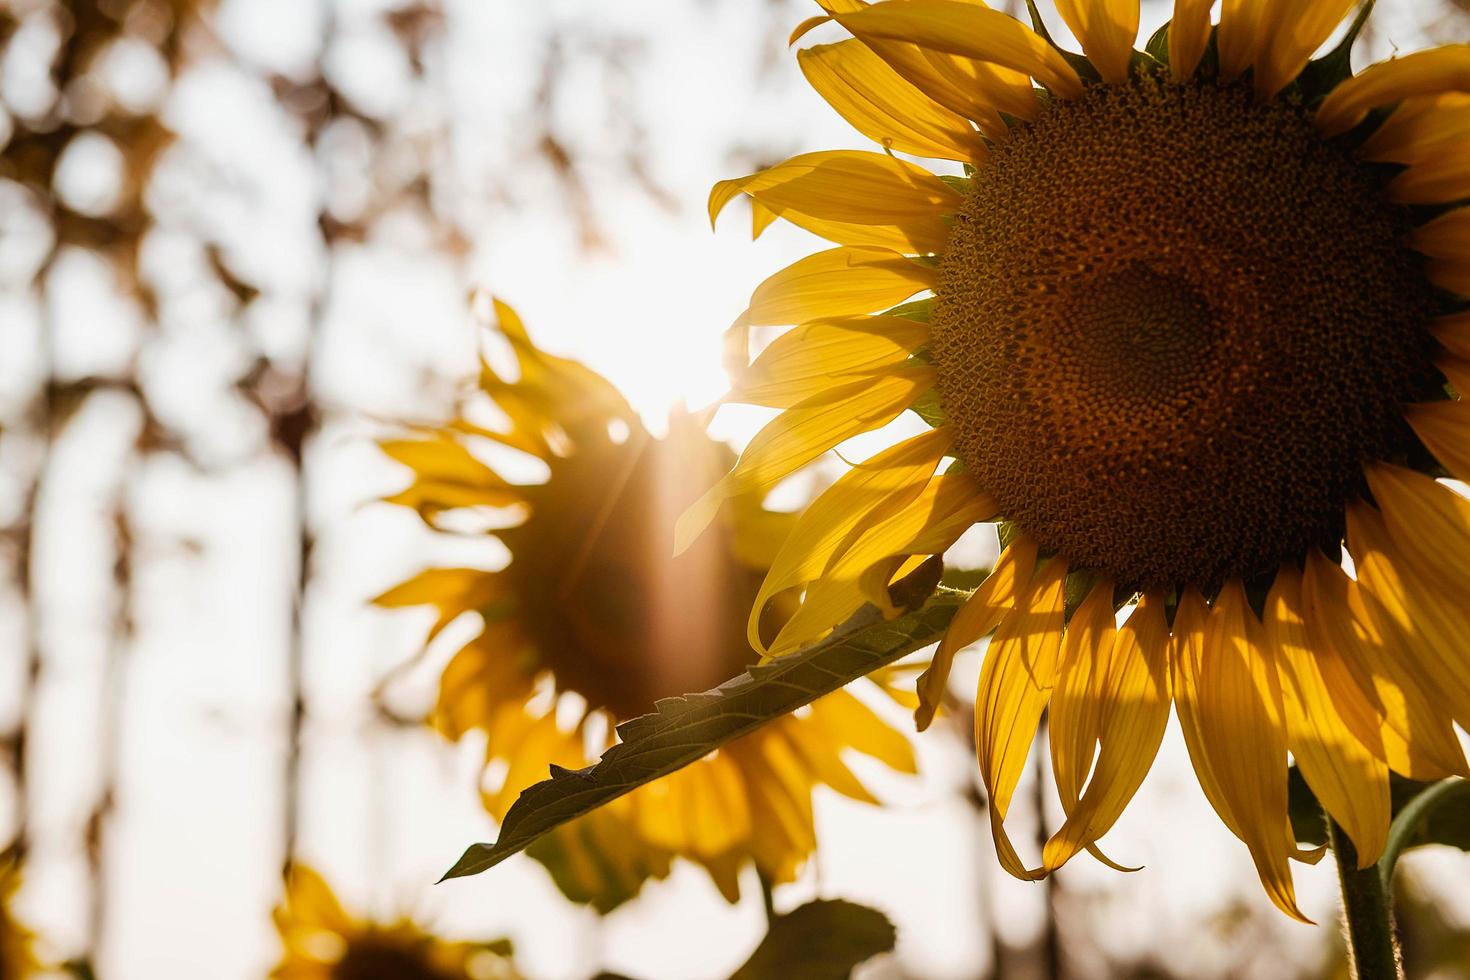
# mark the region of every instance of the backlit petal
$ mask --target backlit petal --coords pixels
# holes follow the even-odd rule
[[[1248,847],[1268,896],[1283,912],[1307,922],[1297,905],[1287,857],[1295,850],[1287,812],[1287,750],[1280,684],[1272,651],[1238,581],[1223,588],[1202,630],[1193,625],[1196,637],[1177,663],[1175,696],[1192,761],[1204,784],[1205,772],[1214,785],[1210,800],[1223,821]]]
[[[1419,671],[1427,690],[1461,726],[1470,724],[1470,662],[1464,655],[1464,645],[1470,634],[1470,609],[1466,606],[1464,594],[1443,588],[1443,579],[1421,577],[1414,563],[1404,559],[1404,551],[1392,537],[1381,514],[1366,503],[1355,502],[1348,505],[1348,542],[1362,587],[1376,597],[1399,632],[1410,655],[1407,665]],[[1400,505],[1409,502],[1380,481]],[[1443,541],[1438,546],[1449,547],[1453,542]]]
[[[1438,401],[1411,405],[1405,409],[1404,415],[1422,442],[1449,471],[1456,478],[1470,482],[1470,406],[1461,401]]]
[[[1304,618],[1312,648],[1320,653],[1317,663],[1342,718],[1363,745],[1380,752],[1390,768],[1412,779],[1436,780],[1467,770],[1450,716],[1408,667],[1409,656],[1378,600],[1319,552],[1309,552],[1302,589]],[[1355,687],[1371,708],[1367,715],[1350,692]]]
[[[840,247],[809,255],[769,277],[756,290],[740,323],[756,326],[797,324],[814,319],[870,313],[893,306],[921,291],[932,288],[938,277],[935,269],[895,252],[882,249]]]
[[[1176,81],[1182,82],[1192,77],[1208,44],[1211,31],[1210,13],[1214,0],[1175,0],[1173,17],[1169,31],[1169,54],[1172,78]]]
[[[809,83],[838,113],[864,135],[888,149],[929,157],[977,163],[988,155],[984,141],[966,117],[935,102],[901,76],[869,47],[855,38],[835,44],[817,46],[797,52],[798,62]]]
[[[1085,53],[1107,83],[1117,83],[1126,80],[1138,30],[1140,11],[1140,0],[1057,0],[1057,9],[1081,44]]]
[[[1273,96],[1297,77],[1313,54],[1325,43],[1342,21],[1361,0],[1275,0],[1269,25],[1264,28],[1265,40],[1255,65],[1255,89],[1259,96],[1266,98]]]
[[[1063,98],[1077,98],[1082,92],[1081,80],[1059,52],[1032,30],[1005,13],[954,0],[906,0],[902,3],[881,3],[853,13],[836,15],[836,19],[858,38],[909,42],[924,48],[990,63],[1029,75]]]
[[[748,627],[748,638],[757,651],[766,651],[759,637],[760,616],[770,599],[781,592],[804,585],[820,576],[867,527],[877,524],[915,499],[927,484],[952,442],[952,430],[942,427],[921,434],[885,450],[865,462],[857,464],[828,488],[804,511],[771,566],[754,603]]]
[[[865,379],[817,394],[779,415],[759,431],[741,455],[734,468],[679,517],[676,527],[676,553],[682,553],[711,522],[725,499],[767,489],[851,437],[889,424],[934,383],[932,367],[898,369],[874,379]]]
[[[939,178],[920,167],[887,154],[853,150],[805,153],[752,175],[718,182],[710,192],[709,209],[712,223],[727,203],[741,192],[749,195],[770,211],[810,231],[844,245],[889,248],[906,252],[934,252],[943,249],[950,235],[946,218],[958,209],[962,198]]]
[[[981,775],[988,794],[991,828],[1002,867],[1016,878],[1031,879],[1042,877],[1042,870],[1028,870],[1020,860],[1003,826],[1011,800],[1025,766],[1038,725],[1055,685],[1064,623],[1064,587],[1067,570],[1065,561],[1054,557],[1042,568],[1026,594],[1000,624],[988,648],[977,690],[975,722],[975,740]]]
[[[1432,96],[1453,92],[1470,92],[1470,45],[1450,45],[1413,53],[1373,65],[1334,88],[1323,101],[1316,114],[1316,124],[1327,136],[1335,135],[1356,126],[1372,109],[1393,104],[1405,99],[1421,96]]]
[[[996,628],[1002,617],[1015,607],[1016,601],[1027,589],[1035,569],[1037,552],[1036,545],[1029,538],[1021,537],[1010,543],[1000,555],[991,573],[961,607],[948,627],[931,663],[917,681],[919,705],[915,713],[916,726],[920,732],[928,728],[942,700],[955,655]]]
[[[1317,661],[1335,653],[1314,648],[1305,626],[1301,594],[1302,574],[1290,565],[1279,570],[1266,603],[1264,625],[1281,673],[1288,746],[1313,793],[1351,837],[1363,868],[1377,861],[1386,841],[1390,815],[1388,772],[1386,764],[1358,740],[1342,716]]]
[[[817,393],[855,380],[855,375],[868,375],[907,360],[911,352],[929,339],[929,327],[926,323],[895,316],[867,316],[810,321],[783,334],[764,349],[725,400],[786,409]]]
[[[1048,871],[1060,867],[1084,847],[1098,856],[1094,842],[1108,831],[1119,818],[1148,773],[1167,727],[1170,699],[1168,668],[1169,636],[1162,597],[1147,593],[1115,636],[1104,670],[1093,675],[1084,696],[1093,701],[1100,747],[1090,781],[1065,821],[1044,847],[1043,862]],[[1060,690],[1053,700],[1052,738],[1057,738]]]
[[[882,572],[878,581],[883,585],[904,557],[915,554],[938,554],[950,546],[969,526],[994,517],[996,503],[978,490],[972,479],[962,472],[935,477],[916,498],[882,521],[868,527],[808,590],[802,604],[772,644],[769,656],[781,656],[794,651],[843,622],[866,603],[873,602],[887,614],[895,614],[886,595],[875,595],[870,571],[877,568]]]

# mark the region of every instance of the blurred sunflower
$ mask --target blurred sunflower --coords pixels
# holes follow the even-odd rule
[[[37,974],[41,968],[33,949],[35,934],[16,919],[11,909],[11,904],[22,883],[19,865],[11,857],[0,858],[0,977],[4,980],[16,980]]]
[[[804,599],[768,651],[783,654],[817,638],[868,600],[888,609],[884,586],[919,556],[942,553],[972,523],[997,522],[1004,550],[991,576],[955,617],[921,686],[920,727],[927,724],[955,652],[993,630],[977,694],[976,742],[1001,862],[1014,876],[1039,878],[1088,848],[1112,826],[1150,768],[1174,702],[1201,786],[1225,824],[1247,844],[1272,901],[1299,918],[1287,859],[1305,859],[1287,825],[1287,753],[1368,864],[1381,854],[1389,818],[1388,770],[1425,780],[1467,771],[1453,722],[1470,723],[1470,501],[1436,479],[1470,472],[1470,351],[1470,46],[1410,53],[1351,77],[1347,62],[1367,5],[1333,52],[1313,62],[1355,0],[1226,0],[1213,28],[1209,0],[1176,0],[1173,20],[1137,53],[1138,0],[1057,0],[1086,57],[1065,53],[1043,33],[971,0],[817,0],[824,10],[793,35],[833,21],[853,37],[798,52],[805,77],[840,114],[886,150],[963,163],[964,177],[939,176],[890,152],[818,151],[714,187],[711,217],[740,193],[752,199],[756,235],[777,216],[837,243],[767,278],[731,332],[742,363],[750,326],[795,324],[743,371],[732,399],[784,410],[681,521],[680,543],[691,541],[729,498],[763,490],[845,440],[915,409],[933,428],[857,465],[807,509],[762,586],[751,623],[772,599],[804,589]],[[1067,818],[1031,868],[1012,849],[1003,823],[1041,715],[1050,706],[1052,770]]]
[[[707,690],[743,672],[756,658],[746,639],[745,615],[795,515],[767,511],[755,495],[740,497],[715,532],[677,559],[673,558],[673,518],[734,460],[730,451],[704,434],[689,416],[674,414],[667,437],[653,438],[614,386],[584,366],[537,349],[513,310],[496,301],[497,326],[518,360],[519,378],[509,382],[483,361],[479,385],[508,423],[492,429],[464,419],[381,445],[386,454],[414,470],[413,484],[389,501],[416,509],[428,524],[442,529],[444,512],[473,508],[516,508],[522,522],[492,530],[512,555],[503,570],[429,569],[374,600],[386,607],[433,605],[439,614],[429,639],[464,612],[478,613],[484,629],[445,668],[431,722],[452,740],[476,728],[487,734],[484,806],[498,821],[525,787],[547,776],[548,764],[581,769],[612,744],[614,724],[652,711],[660,698]],[[908,773],[916,768],[909,741],[852,694],[842,690],[554,833],[531,849],[569,897],[607,910],[633,895],[647,878],[665,876],[674,855],[702,864],[728,901],[739,899],[738,872],[750,861],[773,883],[791,881],[815,845],[811,793],[820,783],[854,799],[877,802],[842,759],[850,749]],[[516,449],[542,463],[544,482],[511,483],[471,452],[476,441]],[[772,636],[790,610],[781,602],[768,608],[754,628]]]
[[[503,941],[487,944],[442,941],[425,932],[408,919],[385,925],[357,919],[347,914],[324,878],[310,867],[297,864],[290,871],[283,900],[272,914],[286,954],[269,976],[278,980],[518,980],[519,976],[512,965],[510,943]]]

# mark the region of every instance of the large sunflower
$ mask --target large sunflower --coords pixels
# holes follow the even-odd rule
[[[734,456],[685,416],[673,417],[667,437],[653,438],[612,384],[577,362],[550,355],[534,346],[515,313],[497,301],[498,328],[516,353],[520,377],[509,382],[484,363],[479,386],[504,416],[506,425],[489,429],[465,419],[382,445],[387,454],[414,470],[413,484],[389,501],[415,508],[432,527],[450,510],[514,508],[522,522],[492,529],[512,555],[503,570],[429,569],[376,599],[381,606],[435,605],[440,614],[431,636],[466,611],[479,615],[484,628],[445,668],[432,721],[450,739],[479,729],[487,734],[485,808],[500,820],[525,786],[547,776],[548,763],[580,769],[611,744],[613,724],[651,711],[659,698],[707,690],[739,674],[757,657],[746,640],[745,621],[761,580],[795,516],[765,510],[755,494],[742,497],[714,532],[680,558],[672,558],[672,518],[729,466]],[[750,861],[772,882],[791,881],[815,845],[811,792],[820,783],[859,800],[875,801],[842,759],[852,749],[906,773],[915,770],[909,741],[844,690],[564,827],[531,849],[570,897],[607,909],[636,893],[644,879],[666,875],[672,855],[702,864],[729,901],[738,899],[738,871]],[[509,447],[541,461],[544,482],[511,483],[471,452],[476,442]],[[779,603],[760,617],[769,638],[785,617]]]
[[[298,864],[291,869],[282,901],[272,913],[285,952],[282,960],[269,975],[274,980],[518,980],[519,976],[512,965],[510,945],[504,941],[491,943],[449,942],[435,938],[406,918],[385,925],[348,915],[324,878],[310,867]]]
[[[856,466],[807,509],[762,587],[751,624],[771,599],[803,589],[805,599],[768,651],[778,655],[816,639],[868,600],[887,608],[884,585],[916,555],[940,554],[972,523],[998,523],[1004,550],[991,577],[957,613],[921,686],[923,726],[956,651],[993,630],[977,693],[976,741],[1001,863],[1014,875],[1036,879],[1097,844],[1147,774],[1174,702],[1200,784],[1223,821],[1248,847],[1272,901],[1299,917],[1287,859],[1302,858],[1287,821],[1288,754],[1368,864],[1381,854],[1389,818],[1388,770],[1424,780],[1467,771],[1453,723],[1470,723],[1470,501],[1438,479],[1470,477],[1470,311],[1470,46],[1411,53],[1349,77],[1348,56],[1366,8],[1331,55],[1310,61],[1355,5],[1354,0],[1227,0],[1214,28],[1210,0],[1177,0],[1172,23],[1135,52],[1139,0],[1057,0],[1086,58],[1007,16],[968,0],[818,0],[825,11],[796,32],[833,21],[853,37],[798,53],[806,78],[843,117],[887,150],[963,163],[965,176],[938,176],[889,152],[814,152],[714,188],[712,216],[742,192],[753,200],[756,233],[779,216],[838,244],[766,279],[733,331],[742,352],[748,327],[792,324],[740,376],[734,399],[783,410],[680,524],[685,543],[732,497],[764,489],[845,440],[915,408],[933,427]],[[1051,761],[1066,818],[1035,863],[1021,860],[1003,823],[1041,715],[1050,707]]]

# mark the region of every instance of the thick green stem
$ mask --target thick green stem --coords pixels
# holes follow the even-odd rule
[[[1397,954],[1390,901],[1376,864],[1359,869],[1357,852],[1347,834],[1328,815],[1327,820],[1328,838],[1337,866],[1342,895],[1343,921],[1351,973],[1355,980],[1399,980],[1402,976]]]

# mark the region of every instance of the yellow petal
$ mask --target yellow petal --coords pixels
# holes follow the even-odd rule
[[[869,313],[899,304],[916,293],[934,287],[938,271],[890,250],[841,247],[809,255],[768,278],[756,290],[741,322],[747,325],[789,325],[816,319]]]
[[[1436,365],[1443,374],[1453,390],[1460,395],[1460,404],[1464,404],[1463,398],[1470,395],[1470,360],[1463,359],[1453,356],[1444,356],[1436,360]]]
[[[1463,726],[1470,723],[1470,662],[1464,657],[1464,643],[1470,635],[1470,610],[1465,605],[1463,593],[1444,590],[1442,579],[1421,577],[1413,563],[1405,559],[1404,550],[1390,534],[1381,514],[1365,503],[1355,502],[1348,506],[1348,544],[1356,565],[1359,583],[1379,601],[1402,637],[1409,652],[1408,666],[1418,671],[1427,691],[1438,700],[1444,710]],[[1401,509],[1413,500],[1380,483]],[[1452,541],[1441,541],[1438,547],[1450,547]]]
[[[1465,771],[1466,763],[1449,714],[1440,707],[1408,665],[1409,656],[1379,601],[1318,551],[1308,555],[1302,589],[1304,618],[1312,648],[1324,654],[1316,661],[1341,716],[1362,744],[1381,754],[1390,768],[1412,779],[1435,780]],[[1369,702],[1372,710],[1365,716],[1353,689]]]
[[[1221,78],[1228,80],[1233,79],[1254,65],[1266,41],[1265,23],[1273,16],[1278,0],[1223,0],[1217,35],[1217,44]]]
[[[726,400],[786,409],[821,391],[855,380],[854,375],[867,375],[902,362],[929,338],[929,327],[925,323],[896,316],[867,316],[811,321],[784,333],[761,352]]]
[[[1297,77],[1315,52],[1325,43],[1342,21],[1361,0],[1275,0],[1269,23],[1264,29],[1264,42],[1255,65],[1255,90],[1263,99],[1273,96]]]
[[[505,596],[505,588],[500,574],[478,569],[454,568],[430,568],[387,590],[371,600],[373,604],[385,608],[404,608],[432,604],[441,614],[428,633],[425,643],[429,643],[446,627],[464,612],[484,610]]]
[[[875,567],[882,568],[885,583],[900,560],[908,555],[941,553],[971,525],[994,517],[995,502],[979,491],[970,477],[962,473],[935,477],[915,499],[885,519],[867,528],[810,588],[797,612],[783,627],[771,647],[770,656],[777,657],[793,651],[840,624],[869,601],[875,603],[888,615],[896,614],[885,595],[874,595],[872,581],[864,576]]]
[[[1188,642],[1176,648],[1175,698],[1191,759],[1211,802],[1224,823],[1247,845],[1268,895],[1281,910],[1301,921],[1308,921],[1297,906],[1287,857],[1295,850],[1287,810],[1287,746],[1280,685],[1274,656],[1237,580],[1224,587],[1201,630],[1197,608],[1191,614]]]
[[[1064,812],[1070,814],[1075,807],[1093,763],[1101,727],[1101,698],[1096,695],[1105,682],[1111,657],[1116,624],[1112,602],[1114,585],[1109,578],[1095,584],[1068,624],[1061,650],[1058,683],[1051,702],[1049,730],[1053,770]]]
[[[1388,766],[1357,738],[1340,711],[1318,661],[1336,656],[1332,650],[1314,648],[1306,629],[1301,592],[1303,574],[1289,565],[1279,570],[1266,603],[1264,625],[1281,673],[1288,747],[1315,796],[1352,839],[1359,856],[1359,867],[1367,867],[1377,861],[1385,845],[1390,818]],[[1348,688],[1350,695],[1362,696],[1355,688]],[[1355,709],[1361,713],[1367,702]]]
[[[851,771],[840,757],[837,746],[822,732],[816,731],[806,724],[784,725],[776,733],[788,740],[797,756],[814,778],[839,793],[857,801],[875,805],[879,802]]]
[[[507,708],[513,708],[518,716],[520,703],[532,692],[534,678],[526,666],[525,643],[518,626],[509,620],[490,624],[483,634],[470,642],[451,659],[441,674],[438,698],[431,717],[434,727],[451,740],[457,740],[473,729],[491,730],[496,727]]]
[[[992,832],[1002,867],[1015,877],[1033,880],[1042,876],[1042,870],[1028,870],[1017,855],[1003,826],[1013,794],[1023,772],[1040,718],[1055,687],[1064,622],[1064,588],[1067,569],[1065,562],[1055,557],[1046,563],[1014,610],[1002,620],[989,647],[979,681],[976,700],[975,739],[981,775],[988,794]]]
[[[1029,75],[1063,98],[1077,98],[1082,92],[1081,80],[1060,53],[1032,30],[1006,14],[977,5],[949,0],[907,0],[901,3],[881,3],[850,14],[837,14],[835,18],[858,38],[909,42],[923,48],[986,62]]]
[[[405,490],[385,498],[386,502],[415,509],[426,522],[431,523],[442,511],[468,507],[508,507],[524,502],[521,493],[473,455],[469,450],[455,439],[440,435],[431,438],[406,440],[390,440],[379,443],[380,449],[392,459],[411,468],[414,473],[413,482]]]
[[[293,925],[329,931],[341,936],[350,936],[357,928],[353,919],[347,915],[325,879],[317,871],[304,864],[296,863],[291,866],[288,876],[286,899]]]
[[[820,45],[798,52],[798,62],[809,83],[838,113],[864,135],[888,149],[928,157],[976,163],[988,156],[987,146],[966,117],[939,104],[903,78],[869,47],[855,38],[835,44]]]
[[[1461,208],[1449,212],[1434,219],[1415,229],[1412,236],[1412,244],[1417,251],[1432,258],[1470,260],[1470,209]]]
[[[910,503],[923,490],[952,442],[952,430],[944,426],[921,434],[896,445],[853,467],[818,497],[802,515],[770,567],[753,606],[748,625],[748,637],[755,650],[766,652],[759,635],[760,617],[771,598],[787,589],[798,588],[819,577],[862,531]]]
[[[1470,165],[1465,161],[1470,141],[1461,144],[1447,146],[1425,156],[1391,181],[1389,191],[1391,199],[1402,204],[1438,204],[1458,202],[1470,197]],[[1470,258],[1465,252],[1460,252],[1461,257]]]
[[[1435,155],[1448,146],[1463,143],[1470,128],[1470,94],[1448,93],[1440,95],[1410,99],[1399,105],[1362,145],[1358,152],[1363,159],[1404,164],[1416,163]]]
[[[1057,0],[1057,9],[1082,46],[1085,53],[1098,70],[1105,82],[1116,83],[1126,80],[1137,34],[1140,14],[1140,0]]]
[[[917,680],[918,707],[914,713],[918,731],[927,730],[942,700],[956,653],[993,631],[1004,615],[1014,608],[1018,597],[1026,592],[1035,570],[1037,550],[1034,542],[1024,536],[1012,541],[1000,555],[990,574],[960,608],[946,630],[934,658]]]
[[[1008,131],[1002,112],[1024,120],[1034,119],[1040,107],[1029,74],[900,41],[866,37],[862,41],[901,76],[940,105],[975,122],[983,133],[993,139],[1003,139]],[[860,11],[868,5],[860,0],[818,0],[819,4],[833,14]]]
[[[1181,83],[1192,77],[1207,46],[1211,30],[1210,12],[1214,0],[1175,0],[1173,17],[1169,31],[1169,54],[1172,78]]]
[[[1386,464],[1369,464],[1365,469],[1369,483],[1396,548],[1398,556],[1414,568],[1419,577],[1452,594],[1470,596],[1470,500],[1422,473]]]
[[[825,737],[835,744],[847,747],[878,760],[897,772],[912,774],[917,772],[917,764],[912,744],[907,737],[884,721],[869,707],[848,691],[841,690],[813,702],[811,709],[811,721],[825,732]]]
[[[1461,401],[1440,401],[1409,405],[1403,413],[1417,436],[1447,470],[1458,479],[1470,481],[1470,406]]]
[[[1460,313],[1439,318],[1431,327],[1431,332],[1445,349],[1460,360],[1470,362],[1470,313]]]
[[[887,154],[853,150],[838,150],[803,154],[750,176],[721,181],[712,188],[708,207],[712,223],[727,203],[741,192],[750,196],[770,211],[812,232],[844,245],[886,248],[902,252],[935,252],[943,249],[951,234],[947,217],[957,211],[962,198],[944,182],[922,168]]]
[[[1453,92],[1470,92],[1470,45],[1450,45],[1417,52],[1370,66],[1358,75],[1343,82],[1329,93],[1317,110],[1316,124],[1328,137],[1355,127],[1373,109],[1418,96],[1432,96]]]
[[[723,502],[730,498],[767,489],[851,437],[889,424],[933,384],[933,368],[899,368],[884,376],[862,380],[817,394],[777,416],[756,434],[731,471],[680,516],[676,526],[676,554],[684,552],[713,519]]]
[[[1162,597],[1146,593],[1116,635],[1103,670],[1092,675],[1082,697],[1095,702],[1086,713],[1095,716],[1100,748],[1091,780],[1063,824],[1045,845],[1042,862],[1049,871],[1059,867],[1085,847],[1099,857],[1094,842],[1108,831],[1118,819],[1150,770],[1167,726],[1170,700],[1168,669],[1169,636]],[[1053,739],[1059,713],[1058,698],[1053,697]]]

